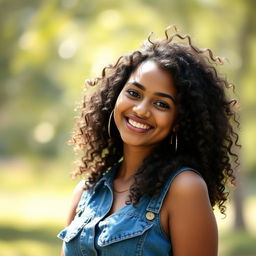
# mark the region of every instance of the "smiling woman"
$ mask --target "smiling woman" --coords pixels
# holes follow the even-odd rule
[[[140,146],[143,151],[145,150],[143,146],[146,146],[148,149],[153,147],[167,136],[173,128],[176,114],[176,107],[173,100],[176,94],[176,90],[174,86],[172,76],[166,71],[162,69],[153,61],[145,61],[133,72],[127,82],[124,86],[117,99],[114,110],[114,120],[120,135],[124,144],[136,146]]]
[[[238,157],[233,151],[233,146],[237,146],[238,137],[230,123],[238,123],[232,107],[235,102],[226,98],[225,90],[231,86],[225,79],[219,76],[214,65],[221,58],[215,58],[209,49],[201,50],[192,45],[190,37],[178,34],[168,35],[169,27],[165,32],[166,38],[153,41],[149,38],[141,49],[119,59],[115,65],[104,68],[101,77],[87,83],[92,86],[98,86],[98,90],[91,97],[85,96],[72,141],[76,148],[83,150],[84,154],[78,170],[74,171],[74,176],[86,174],[88,179],[80,183],[75,191],[74,199],[69,214],[67,227],[57,235],[63,240],[63,252],[66,256],[99,255],[123,256],[132,255],[217,256],[218,240],[217,228],[212,209],[216,204],[224,214],[225,208],[224,203],[227,199],[225,184],[229,181],[234,182],[233,170],[230,162],[232,157],[238,163]]]

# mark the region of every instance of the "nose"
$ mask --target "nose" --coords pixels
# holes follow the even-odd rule
[[[147,101],[143,100],[145,101],[136,102],[138,103],[134,105],[133,108],[134,113],[139,117],[146,119],[150,117],[151,114],[150,107]]]

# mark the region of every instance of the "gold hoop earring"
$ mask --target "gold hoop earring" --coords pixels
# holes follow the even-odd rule
[[[108,126],[107,129],[109,138],[111,138],[111,121],[113,114],[114,110],[112,110],[110,114],[108,122]]]
[[[177,152],[178,142],[178,137],[176,133],[174,132],[172,132],[171,140],[170,144],[175,146],[175,154]],[[173,142],[174,138],[172,137],[175,137],[175,142]]]
[[[178,137],[176,133],[175,134],[175,154],[177,152],[178,144]]]

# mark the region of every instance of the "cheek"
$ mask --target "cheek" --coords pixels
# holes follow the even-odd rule
[[[121,105],[123,101],[123,96],[121,95],[119,95],[116,101],[115,105],[115,109],[119,108],[120,107],[120,103]]]
[[[114,119],[117,126],[118,126],[119,122],[121,121],[121,117],[122,113],[123,112],[127,109],[128,105],[126,101],[125,102],[125,98],[124,95],[120,94],[117,99],[114,109]]]
[[[116,101],[115,107],[115,111],[116,113],[120,113],[124,111],[130,107],[131,106],[131,102],[130,101],[127,97],[123,92],[121,92],[118,97]]]
[[[157,121],[158,125],[163,131],[164,132],[168,134],[173,128],[175,119],[175,115],[173,114],[164,114],[160,116],[159,117]]]
[[[124,105],[124,101],[122,96],[120,95],[117,99],[114,109],[115,115],[116,116],[121,112],[122,112],[125,106]]]

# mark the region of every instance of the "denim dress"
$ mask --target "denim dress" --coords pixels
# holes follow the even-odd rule
[[[186,170],[190,170],[200,174],[196,171],[188,167],[184,167],[171,174],[164,185],[158,197],[151,198],[147,196],[142,196],[139,201],[135,206],[131,205],[127,205],[112,214],[108,216],[107,215],[111,208],[113,201],[113,193],[112,182],[117,168],[116,164],[111,170],[104,174],[102,178],[97,183],[94,188],[84,191],[77,208],[77,213],[72,223],[58,234],[58,237],[64,241],[63,245],[65,256],[143,256],[161,256],[172,255],[172,248],[170,240],[166,235],[161,225],[160,218],[160,212],[163,201],[168,190],[174,178],[180,173]]]

